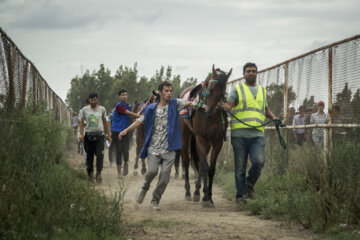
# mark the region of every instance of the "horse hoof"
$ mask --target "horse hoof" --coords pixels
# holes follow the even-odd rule
[[[215,207],[214,204],[209,201],[202,201],[202,207],[205,208],[214,208]]]
[[[146,172],[146,168],[142,168],[141,170],[141,174],[144,175]]]
[[[194,203],[195,202],[199,202],[200,200],[200,195],[194,195],[193,198]]]
[[[192,201],[192,200],[191,196],[185,196],[185,201]]]
[[[138,175],[137,171],[134,171],[133,174],[133,176],[137,176]]]

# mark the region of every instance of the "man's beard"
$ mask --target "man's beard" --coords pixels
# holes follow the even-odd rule
[[[246,82],[251,83],[251,84],[256,83],[256,77],[248,77],[250,78],[246,78]]]

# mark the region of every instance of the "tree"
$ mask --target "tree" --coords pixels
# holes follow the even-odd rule
[[[351,106],[351,97],[352,93],[348,86],[348,83],[346,83],[341,93],[336,94],[336,100],[335,104],[339,106],[340,106],[341,111],[342,115],[344,115],[348,117],[350,117],[352,111]]]
[[[274,83],[270,84],[272,85],[266,87],[267,93],[267,98],[269,106],[271,110],[276,116],[280,116],[283,114],[284,98],[284,84],[278,85]],[[291,85],[288,89],[288,93],[287,97],[288,99],[288,103],[287,101],[288,107],[296,98],[296,93],[293,91]]]
[[[306,97],[303,101],[303,106],[306,108],[304,109],[311,108],[313,107],[315,103],[314,98],[314,96],[311,96],[308,100]]]
[[[354,95],[352,100],[351,103],[351,108],[352,118],[357,122],[359,122],[360,116],[360,88],[358,88]]]

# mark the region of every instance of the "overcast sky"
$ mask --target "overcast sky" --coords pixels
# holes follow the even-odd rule
[[[14,41],[20,49],[35,65],[53,90],[64,100],[69,89],[71,79],[86,69],[95,70],[102,63],[111,69],[113,74],[120,65],[132,66],[137,61],[140,76],[152,76],[161,65],[171,65],[175,74],[180,74],[183,79],[194,77],[203,80],[213,64],[226,71],[233,67],[232,80],[242,76],[242,65],[248,61],[256,62],[260,70],[322,46],[360,33],[360,0],[354,0],[206,0],[166,0],[144,1],[131,0],[127,1],[117,0],[0,0],[0,25]]]

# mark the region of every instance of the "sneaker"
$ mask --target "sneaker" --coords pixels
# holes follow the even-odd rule
[[[100,184],[102,182],[102,178],[100,174],[96,174],[96,182]]]
[[[123,175],[126,176],[128,173],[128,164],[129,163],[125,162],[124,163]]]
[[[150,207],[152,210],[156,211],[160,211],[161,209],[158,204],[157,202],[151,202]]]
[[[247,194],[250,199],[254,199],[254,188],[252,184],[248,182],[246,184],[246,188]]]
[[[146,190],[141,187],[141,188],[136,197],[136,202],[140,204],[142,203],[146,195],[147,191],[148,190]]]
[[[240,197],[236,199],[236,201],[237,205],[242,206],[246,204],[247,202],[245,198],[245,196],[241,197]]]

